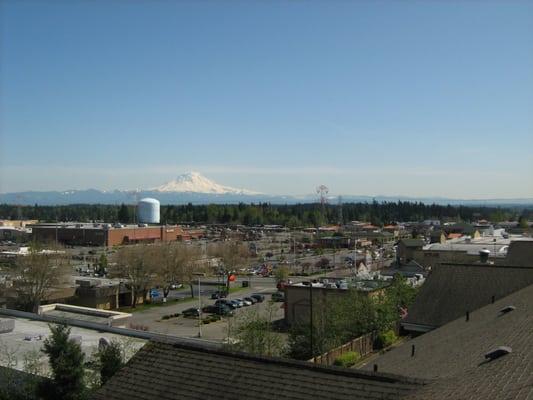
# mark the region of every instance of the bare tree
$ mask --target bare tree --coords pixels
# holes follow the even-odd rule
[[[191,287],[191,296],[194,297],[192,285],[195,273],[201,272],[202,266],[197,263],[200,253],[199,248],[181,243],[168,243],[160,245],[154,247],[154,256],[156,265],[155,272],[157,277],[156,281],[163,289],[164,302],[165,301],[171,289],[171,285],[176,283],[189,284]]]
[[[289,269],[285,266],[278,266],[275,270],[274,274],[276,281],[277,284],[288,280],[289,276]]]
[[[17,299],[21,307],[27,311],[37,312],[41,302],[46,301],[54,289],[67,281],[69,276],[69,265],[65,252],[57,248],[50,250],[43,250],[34,245],[30,249],[29,254],[18,258],[16,262],[16,273],[13,286],[17,294]]]
[[[227,242],[223,243],[219,243],[208,247],[208,253],[212,256],[220,258],[222,265],[218,273],[226,276],[226,284],[229,290],[229,277],[231,273],[236,272],[237,268],[244,266],[249,262],[251,255],[248,247],[243,242]]]
[[[156,276],[155,271],[155,253],[153,246],[145,245],[133,245],[123,247],[117,251],[114,258],[115,262],[110,271],[110,277],[118,277],[127,279],[127,283],[130,287],[132,292],[132,307],[136,307],[139,295],[144,299],[148,290],[155,280]]]

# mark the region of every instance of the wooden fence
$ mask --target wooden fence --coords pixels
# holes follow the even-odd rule
[[[317,364],[326,365],[333,365],[335,359],[344,353],[354,351],[359,353],[363,357],[367,355],[373,351],[373,346],[376,336],[376,332],[372,332],[352,340],[321,355],[315,357],[309,361]]]

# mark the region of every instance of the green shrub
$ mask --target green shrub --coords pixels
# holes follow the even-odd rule
[[[375,343],[375,347],[379,349],[382,349],[388,347],[394,343],[397,339],[397,336],[393,330],[389,330],[384,332],[379,333],[376,339]]]
[[[361,357],[359,353],[357,352],[352,351],[343,354],[336,358],[334,362],[334,365],[344,367],[350,367],[356,364],[356,363]]]
[[[163,315],[161,319],[163,320],[167,320],[171,318],[175,318],[180,316],[182,314],[178,313],[174,313],[174,314]]]
[[[212,322],[215,322],[220,320],[222,318],[218,315],[214,314],[210,316],[206,319],[208,319]]]

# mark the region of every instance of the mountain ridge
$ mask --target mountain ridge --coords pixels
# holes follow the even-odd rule
[[[9,193],[0,193],[0,204],[23,205],[44,205],[93,204],[107,204],[134,203],[136,198],[149,197],[157,198],[163,204],[213,204],[256,203],[289,204],[317,202],[317,194],[297,195],[272,195],[221,185],[197,172],[189,172],[159,186],[147,189],[133,190],[101,190],[95,189],[52,191],[29,191]],[[379,202],[388,201],[394,202],[401,201],[420,201],[427,204],[474,205],[496,206],[500,205],[519,206],[524,205],[529,206],[533,205],[533,198],[509,199],[456,199],[441,197],[393,196],[381,195],[374,196],[361,195],[341,195],[344,202],[370,202],[374,200]],[[337,204],[337,196],[327,196],[332,204]]]

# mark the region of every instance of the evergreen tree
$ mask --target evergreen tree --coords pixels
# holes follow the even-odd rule
[[[117,214],[118,220],[119,222],[124,223],[129,223],[130,221],[130,217],[128,207],[123,203],[122,203],[119,210],[118,211],[118,216]]]
[[[100,370],[101,384],[105,384],[111,377],[123,367],[124,363],[124,355],[120,343],[114,342],[114,341],[109,344],[105,346],[99,351],[98,355],[100,363]]]
[[[81,349],[81,346],[69,337],[71,329],[65,325],[60,325],[50,325],[51,336],[45,340],[43,351],[49,358],[49,363],[52,370],[52,380],[43,381],[39,388],[40,396],[45,399],[64,400],[76,400],[83,399],[86,393],[86,389],[84,383],[84,360],[85,356]]]
[[[102,253],[99,258],[99,260],[97,266],[97,272],[100,276],[104,276],[107,273],[108,261],[106,254]]]

